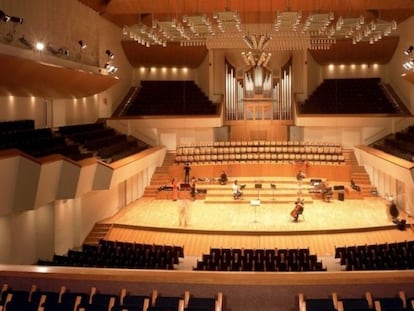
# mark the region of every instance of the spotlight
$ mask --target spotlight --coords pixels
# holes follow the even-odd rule
[[[9,16],[4,12],[1,10],[0,11],[0,20],[4,22],[9,22],[10,20],[10,16]]]
[[[115,56],[108,48],[105,52],[107,55],[109,59],[113,59]]]
[[[10,21],[17,24],[23,24],[23,18],[12,16],[11,18],[10,16]]]
[[[30,49],[31,49],[35,48],[33,46],[33,44],[32,44],[24,38],[24,37],[23,35],[20,39],[19,37],[19,41],[25,46]]]
[[[408,49],[403,53],[408,56],[409,55],[413,52],[414,48],[414,46],[412,46],[408,47]]]
[[[35,46],[36,50],[40,51],[44,50],[45,46],[43,42],[36,42]]]
[[[87,46],[87,44],[81,40],[79,40],[78,43],[80,47],[80,49],[85,49]]]
[[[58,50],[58,54],[68,57],[69,57],[70,53],[69,54],[69,50],[63,48],[59,48]]]
[[[414,67],[414,59],[412,59],[408,61],[403,64],[404,69],[408,70],[412,70]]]
[[[60,54],[59,53],[59,51],[52,47],[53,46],[47,45],[46,48],[48,52],[54,55]]]
[[[118,69],[117,67],[112,64],[108,62],[109,63],[106,63],[104,67],[107,72],[110,73],[115,73]]]

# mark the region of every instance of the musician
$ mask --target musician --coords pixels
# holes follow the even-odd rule
[[[191,185],[190,183],[191,189],[191,196],[193,201],[195,200],[197,192],[196,187],[196,179],[197,178],[193,177],[191,179]]]
[[[191,168],[189,163],[186,163],[185,167],[184,165],[184,183],[189,184],[190,180],[190,174]]]
[[[172,195],[173,201],[177,201],[178,197],[178,193],[179,189],[178,182],[176,178],[173,178],[171,181],[172,191]]]
[[[299,170],[296,175],[296,178],[299,183],[301,183],[304,178],[306,178],[306,176],[302,170]]]
[[[323,181],[320,185],[320,189],[322,194],[322,198],[325,202],[329,202],[333,195],[333,190],[326,181]]]
[[[220,175],[219,181],[220,185],[225,185],[227,183],[228,179],[226,174],[223,170]]]
[[[290,215],[293,217],[293,221],[295,222],[299,221],[298,220],[299,215],[303,214],[304,208],[304,199],[302,199],[298,198],[295,202],[295,208],[291,211]]]
[[[232,190],[234,199],[240,199],[243,193],[242,192],[240,189],[240,185],[239,187],[238,182],[237,180],[234,180],[234,182],[232,186]]]

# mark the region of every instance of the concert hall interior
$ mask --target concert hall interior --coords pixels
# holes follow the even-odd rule
[[[0,311],[49,310],[238,311],[301,311],[414,310],[414,36],[414,2],[410,0],[168,0],[59,0],[0,0],[0,199]]]

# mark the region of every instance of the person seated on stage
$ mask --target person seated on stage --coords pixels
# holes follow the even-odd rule
[[[227,183],[228,179],[226,173],[223,171],[222,170],[219,180],[220,185],[225,185]]]
[[[295,207],[291,212],[291,216],[293,217],[293,221],[295,222],[299,221],[298,220],[299,215],[302,215],[304,210],[304,199],[302,199],[298,198],[295,202]]]
[[[235,180],[232,186],[233,195],[234,199],[240,199],[243,193],[242,192],[240,189],[239,184],[238,186],[238,182],[239,181]]]

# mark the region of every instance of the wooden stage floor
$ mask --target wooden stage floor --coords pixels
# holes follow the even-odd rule
[[[102,222],[114,224],[107,237],[116,240],[146,243],[184,245],[186,255],[197,256],[208,252],[210,247],[281,248],[308,247],[320,256],[333,256],[335,246],[354,245],[401,241],[414,239],[413,231],[409,226],[403,231],[397,229],[389,214],[387,201],[378,197],[340,201],[335,198],[328,202],[315,200],[305,205],[305,210],[298,222],[293,222],[290,213],[294,206],[293,203],[262,204],[254,207],[248,199],[242,202],[215,204],[207,203],[203,200],[163,200],[151,198],[142,198],[134,202],[109,219]],[[414,223],[412,218],[400,212],[400,217],[406,219],[408,225]]]

